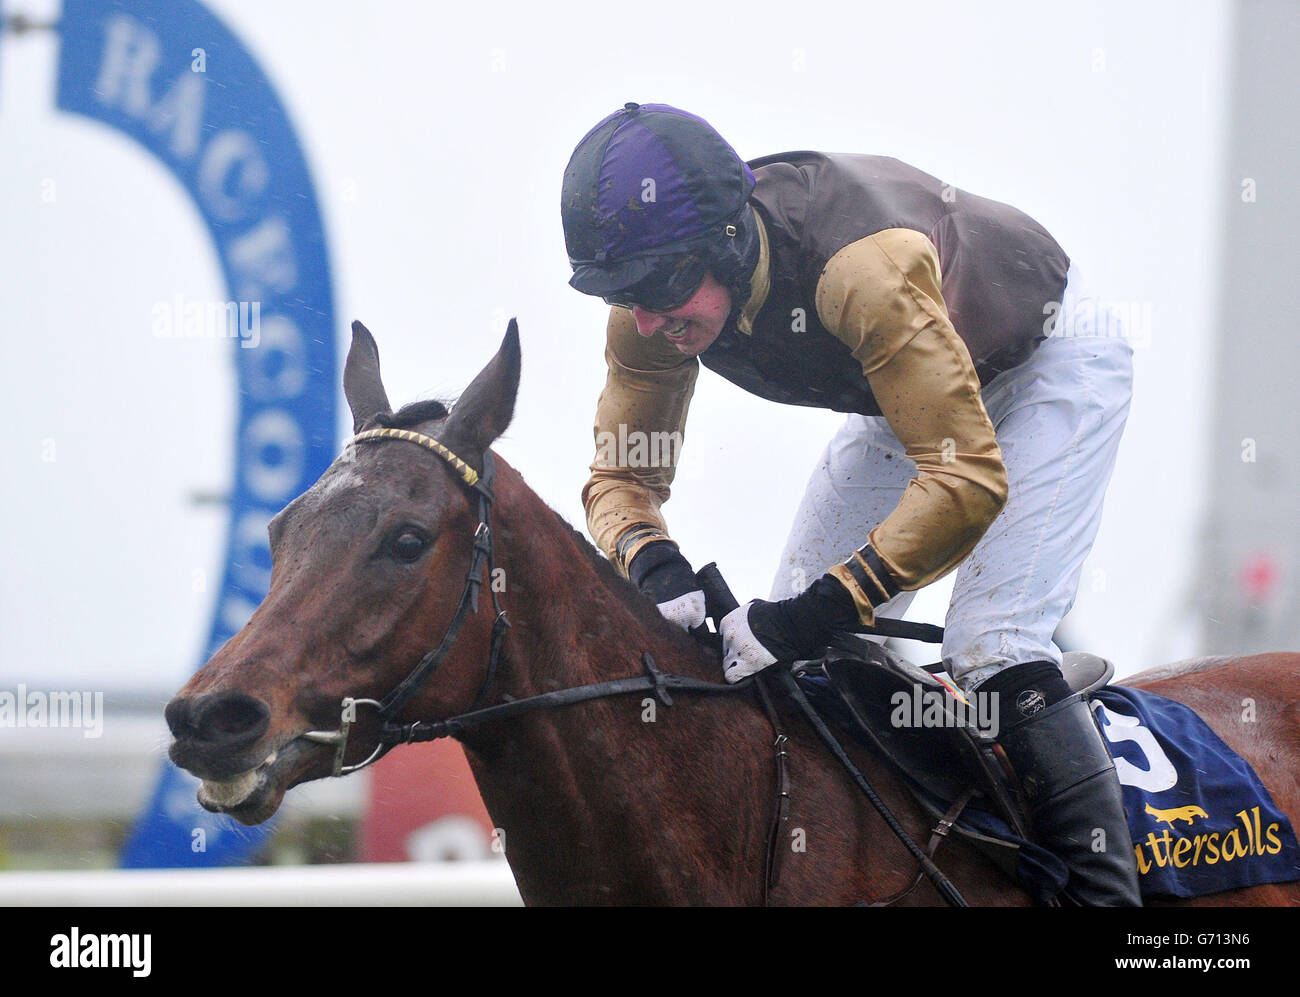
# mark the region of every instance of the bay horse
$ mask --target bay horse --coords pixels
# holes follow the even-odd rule
[[[917,878],[917,863],[787,701],[777,701],[778,721],[787,738],[788,811],[777,841],[771,834],[778,793],[772,718],[752,692],[710,695],[722,682],[717,655],[671,623],[489,449],[512,419],[520,371],[519,334],[513,321],[499,351],[450,410],[437,402],[417,402],[393,413],[380,376],[378,348],[367,329],[355,322],[343,385],[359,440],[269,525],[273,567],[269,593],[246,625],[197,672],[166,708],[173,761],[199,777],[201,805],[252,826],[273,816],[290,787],[360,766],[382,751],[376,704],[398,702],[393,719],[407,728],[585,685],[645,675],[651,665],[701,685],[658,699],[646,691],[564,704],[448,730],[460,739],[525,903],[546,905],[849,905],[895,897]],[[1252,765],[1294,825],[1300,815],[1300,654],[1184,662],[1128,681],[1191,706]],[[962,839],[950,839],[937,854],[944,871],[972,905],[1030,905],[1020,887]],[[912,838],[924,841],[934,823],[889,769],[866,753],[854,753],[862,771]],[[1192,901],[1197,904],[1278,905],[1300,903],[1300,883],[1238,889]],[[941,904],[939,892],[926,880],[895,901],[900,906]],[[504,616],[476,608],[489,587]],[[779,875],[769,887],[769,850],[781,852]],[[1254,702],[1255,721],[1242,722],[1243,702]],[[490,489],[471,482],[495,467]]]

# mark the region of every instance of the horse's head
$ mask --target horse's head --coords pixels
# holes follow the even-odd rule
[[[171,760],[203,779],[198,800],[209,810],[229,813],[245,824],[260,823],[274,814],[289,787],[333,773],[337,748],[322,732],[338,730],[344,698],[384,700],[444,634],[463,594],[479,517],[479,497],[449,458],[408,443],[373,439],[350,446],[313,486],[274,517],[269,528],[273,566],[269,594],[244,628],[224,645],[167,706],[166,717],[172,732]],[[435,402],[415,403],[393,416],[381,378],[377,347],[369,332],[357,322],[343,377],[356,433],[394,424],[435,440],[471,468],[481,468],[486,451],[511,421],[519,377],[521,351],[513,320],[500,349],[450,411]],[[492,613],[467,614],[455,648],[439,668],[437,680],[415,690],[402,715],[438,718],[466,710],[479,692]],[[359,707],[344,760],[351,765],[369,756],[377,741],[375,711]]]

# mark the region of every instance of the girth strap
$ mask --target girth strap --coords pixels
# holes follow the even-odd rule
[[[808,701],[794,676],[787,669],[780,669],[778,673],[785,689],[798,706],[819,737],[848,773],[886,823],[921,867],[945,902],[954,907],[969,907],[968,903],[956,887],[912,839],[854,764],[828,727]]]

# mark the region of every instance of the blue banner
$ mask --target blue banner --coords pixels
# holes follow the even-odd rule
[[[198,666],[243,626],[269,589],[270,563],[266,526],[272,516],[315,481],[336,455],[339,441],[336,408],[339,381],[332,286],[324,231],[305,157],[285,111],[266,77],[238,39],[200,3],[186,0],[64,0],[56,103],[62,110],[90,117],[135,140],[165,165],[189,193],[210,234],[223,270],[229,301],[217,303],[222,334],[230,336],[239,389],[235,452],[226,558],[209,638]],[[202,810],[195,800],[197,780],[166,763],[149,805],[124,848],[123,865],[130,867],[188,867],[225,865],[253,860],[264,842],[270,825],[251,830]],[[161,287],[154,320],[154,335],[187,335],[203,307]]]

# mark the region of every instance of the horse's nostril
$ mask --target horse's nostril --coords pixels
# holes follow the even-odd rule
[[[175,699],[166,707],[165,716],[174,736],[219,742],[228,746],[250,744],[260,738],[269,727],[270,711],[268,706],[259,699],[240,692],[231,691],[212,693],[193,699]]]
[[[164,713],[165,719],[173,736],[179,738],[185,737],[193,733],[192,725],[190,720],[192,700],[187,697],[175,697],[166,705]]]

